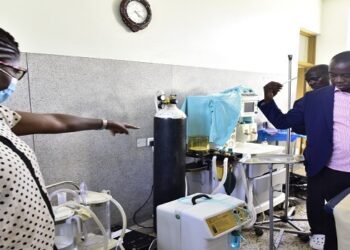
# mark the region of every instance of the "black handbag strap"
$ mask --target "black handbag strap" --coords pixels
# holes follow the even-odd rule
[[[31,174],[40,192],[42,197],[48,208],[50,214],[53,220],[54,220],[54,215],[51,204],[47,195],[40,184],[39,180],[35,174],[35,172],[30,160],[28,159],[26,155],[22,152],[8,139],[7,138],[0,135],[0,140],[2,143],[8,147],[20,157],[25,164],[27,168]]]

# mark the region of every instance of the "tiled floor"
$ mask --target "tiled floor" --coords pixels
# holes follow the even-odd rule
[[[258,250],[269,249],[269,230],[264,230],[263,236],[257,237],[253,229],[249,230],[243,230],[242,235],[244,238],[241,244],[241,249]],[[284,233],[280,244],[278,249],[283,250],[291,250],[310,249],[309,244],[302,241],[297,235],[288,233]],[[298,203],[296,207],[296,213],[294,217],[299,219],[300,218],[306,218],[305,201],[299,200],[298,199]],[[294,222],[296,225],[307,231],[309,230],[309,226],[307,221]],[[286,226],[286,223],[275,223],[274,227],[282,227],[288,229],[294,229],[289,226]],[[283,210],[281,211],[276,211],[277,214],[283,214]],[[258,220],[262,220],[261,214],[258,218]],[[276,238],[279,232],[275,232],[275,236]],[[266,215],[266,219],[269,217]]]

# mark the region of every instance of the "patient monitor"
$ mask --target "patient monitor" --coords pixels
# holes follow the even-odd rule
[[[257,139],[257,125],[254,120],[258,112],[258,108],[257,105],[258,101],[258,97],[255,93],[251,92],[247,92],[249,93],[244,93],[242,94],[241,103],[241,109],[240,118],[236,127],[236,141],[243,142],[249,142],[256,141]]]
[[[250,90],[242,93],[241,96],[241,105],[240,116],[236,127],[235,128],[233,133],[230,138],[226,144],[226,146],[228,149],[232,148],[232,151],[235,151],[235,146],[236,142],[241,142],[243,143],[248,142],[252,142],[256,141],[258,136],[257,129],[257,123],[255,122],[255,118],[258,113],[258,102],[259,98],[255,93]]]

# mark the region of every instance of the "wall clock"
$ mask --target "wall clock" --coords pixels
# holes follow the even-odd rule
[[[151,20],[152,15],[150,5],[147,1],[148,0],[122,0],[121,4],[120,5],[120,12],[123,22],[134,32],[136,32],[143,29],[147,27]]]

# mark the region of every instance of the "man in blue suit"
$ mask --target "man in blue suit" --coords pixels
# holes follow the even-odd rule
[[[307,201],[306,199],[307,216],[310,227],[311,234],[309,243],[310,247],[317,250],[321,250],[324,248],[325,236],[325,227],[324,223],[325,219],[320,218],[325,218],[326,214],[323,208],[325,201],[323,195],[319,190],[320,185],[322,185],[320,178],[308,177],[307,180]],[[312,89],[312,90],[316,90],[330,85],[329,78],[329,70],[328,65],[324,64],[320,64],[312,67],[305,73],[305,79],[308,84]],[[292,131],[301,134],[305,135],[306,134],[304,125],[296,127],[292,127]],[[302,98],[295,101],[293,108],[304,99]]]
[[[259,102],[259,107],[264,114],[275,127],[281,129],[285,129],[304,125],[308,141],[307,146],[304,152],[305,158],[305,164],[308,178],[317,178],[321,184],[318,190],[323,193],[324,197],[328,200],[335,196],[345,189],[350,187],[350,51],[345,51],[334,56],[330,62],[329,71],[329,75],[332,85],[307,93],[288,113],[283,114],[272,98],[279,92],[282,87],[281,83],[271,82],[264,86],[264,90],[265,96],[263,101]],[[337,249],[337,241],[334,220],[331,215],[326,220],[326,236],[325,249]]]
[[[305,79],[308,84],[311,88],[312,90],[316,90],[326,86],[330,86],[328,70],[328,65],[324,64],[320,64],[314,66],[307,70],[305,74]],[[305,129],[304,125],[296,127],[292,127],[292,131],[296,133],[305,135]],[[302,101],[302,97],[301,99],[296,100],[293,105],[293,109],[297,104],[298,106],[298,102]]]

